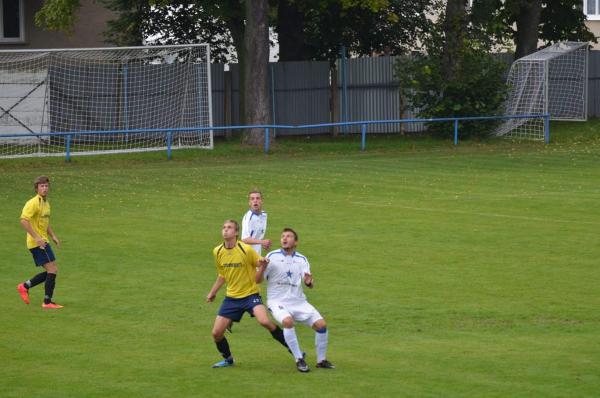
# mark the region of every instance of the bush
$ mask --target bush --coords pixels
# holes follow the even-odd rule
[[[456,73],[449,78],[444,77],[442,46],[431,43],[426,54],[420,54],[400,59],[395,66],[395,74],[406,102],[416,109],[420,118],[436,118],[460,116],[486,116],[498,114],[506,96],[507,89],[504,79],[507,66],[505,62],[491,54],[477,42],[465,40],[456,59]],[[498,121],[479,121],[475,122],[461,122],[459,126],[461,138],[472,136],[481,136],[489,134]],[[434,135],[446,137],[453,135],[453,129],[446,123],[428,123],[428,130]]]

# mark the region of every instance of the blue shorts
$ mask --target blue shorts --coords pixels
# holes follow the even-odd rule
[[[48,243],[44,249],[37,247],[29,249],[32,254],[34,261],[36,266],[42,266],[48,263],[55,261],[56,259],[51,247]]]
[[[243,316],[244,312],[248,312],[253,317],[253,309],[255,306],[263,304],[260,294],[253,294],[243,298],[237,298],[225,297],[219,310],[218,315],[230,319],[235,322],[239,322]]]

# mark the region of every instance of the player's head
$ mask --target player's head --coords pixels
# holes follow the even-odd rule
[[[222,228],[222,235],[223,239],[230,239],[237,238],[239,229],[239,224],[234,220],[229,219],[224,222]]]
[[[281,246],[284,250],[289,249],[295,249],[297,245],[298,240],[298,236],[296,232],[296,231],[291,228],[284,228],[281,235],[281,241],[280,239]]]
[[[256,213],[261,211],[262,209],[262,192],[257,189],[252,189],[248,194],[248,196],[249,206],[252,211]]]
[[[38,176],[34,181],[34,189],[36,193],[43,197],[44,197],[48,194],[50,179],[46,176]]]

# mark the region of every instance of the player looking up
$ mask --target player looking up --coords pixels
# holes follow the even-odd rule
[[[261,192],[254,188],[248,195],[249,209],[243,217],[242,222],[241,241],[253,247],[260,256],[262,248],[269,250],[272,241],[264,238],[267,226],[267,213],[262,210],[263,200]]]
[[[29,289],[45,281],[45,294],[42,308],[47,309],[58,309],[64,307],[52,302],[57,272],[57,268],[55,256],[49,242],[48,235],[59,248],[60,242],[50,226],[49,222],[50,212],[50,204],[47,198],[49,190],[50,184],[49,178],[45,176],[40,176],[35,179],[34,184],[35,196],[26,202],[20,217],[20,223],[27,233],[26,239],[27,247],[33,256],[34,262],[37,267],[43,267],[46,271],[36,275],[32,278],[18,285],[17,289],[20,294],[23,301],[27,304],[30,302],[28,293]]]
[[[224,359],[212,366],[216,368],[232,366],[234,362],[228,342],[224,335],[226,329],[234,322],[239,322],[245,312],[256,318],[259,323],[268,330],[274,338],[287,348],[282,329],[269,319],[266,308],[262,303],[259,286],[255,282],[256,267],[262,264],[267,264],[269,260],[258,255],[252,247],[238,240],[239,227],[237,222],[233,220],[226,220],[222,227],[222,235],[224,242],[213,249],[218,277],[207,295],[206,302],[212,302],[223,284],[227,284],[226,296],[222,303],[212,329],[213,340]]]
[[[298,240],[298,234],[291,228],[284,228],[281,237],[281,249],[272,251],[267,256],[268,261],[260,263],[256,276],[256,282],[261,283],[263,279],[267,279],[267,305],[273,316],[283,327],[283,332],[285,340],[296,360],[297,369],[302,372],[308,372],[309,368],[306,364],[303,353],[300,348],[294,326],[295,322],[302,323],[315,329],[315,340],[317,359],[316,367],[330,369],[336,368],[333,364],[326,359],[326,355],[328,344],[328,333],[326,321],[316,309],[307,300],[303,291],[302,282],[311,289],[313,285],[313,279],[307,258],[295,251]]]

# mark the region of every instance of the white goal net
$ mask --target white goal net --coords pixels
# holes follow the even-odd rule
[[[196,147],[213,148],[212,121],[210,75],[210,51],[208,45],[198,45],[84,49],[0,51],[0,157],[45,156],[71,154],[93,154],[111,152],[127,152]]]
[[[588,43],[570,42],[560,42],[517,60],[512,64],[507,81],[509,88],[508,98],[503,112],[507,115],[534,115],[549,114],[551,120],[564,120],[583,121],[587,120],[587,91]],[[545,138],[544,118],[520,118],[506,120],[496,131],[496,135],[503,136],[540,140]]]

